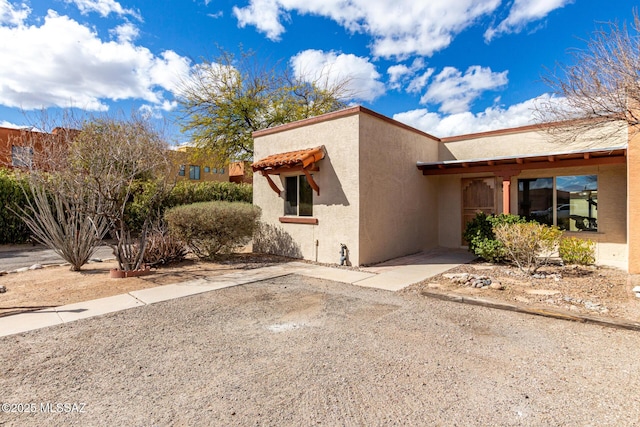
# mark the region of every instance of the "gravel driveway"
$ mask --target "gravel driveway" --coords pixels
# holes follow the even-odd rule
[[[416,295],[401,295],[293,275],[272,280],[203,294],[0,339],[0,400],[3,410],[36,409],[36,413],[0,413],[0,425],[292,425],[617,425],[634,425],[640,418],[639,388],[640,384],[640,334],[636,333],[427,299]]]

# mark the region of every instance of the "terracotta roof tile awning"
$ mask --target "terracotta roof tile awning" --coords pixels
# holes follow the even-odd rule
[[[566,167],[609,164],[618,164],[626,162],[626,146],[604,148],[588,149],[579,151],[551,153],[547,154],[499,157],[480,159],[458,160],[431,162],[417,162],[417,168],[422,171],[424,175],[436,175],[487,172],[493,172],[497,175],[508,172],[511,174],[529,169],[560,168]]]
[[[269,176],[283,173],[300,171],[305,174],[310,185],[319,195],[319,188],[309,171],[319,171],[315,163],[321,160],[325,157],[325,149],[323,145],[318,147],[282,153],[273,154],[255,162],[251,166],[254,172],[260,171],[263,176],[265,176],[270,186],[279,195],[281,191]]]
[[[274,173],[279,173],[281,168],[283,172],[288,168],[297,167],[295,166],[302,167],[303,169],[324,158],[325,155],[324,146],[321,146],[313,148],[275,154],[271,155],[253,163],[252,166],[253,171],[274,171]]]

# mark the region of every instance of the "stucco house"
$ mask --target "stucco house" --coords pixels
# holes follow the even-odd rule
[[[263,231],[254,244],[257,249],[326,263],[339,263],[341,243],[348,248],[348,260],[353,265],[370,264],[437,247],[459,248],[465,245],[462,236],[465,223],[479,211],[490,213],[515,213],[563,228],[568,235],[589,238],[597,243],[597,263],[623,268],[632,273],[640,272],[640,201],[636,188],[640,182],[639,141],[631,141],[626,124],[611,124],[561,143],[538,125],[444,138],[435,137],[362,107],[358,106],[254,133],[254,204],[262,208]]]
[[[77,132],[74,130],[57,127],[50,133],[41,132],[30,128],[14,128],[0,127],[0,167],[12,169],[27,169],[33,166],[46,169],[51,161],[50,157],[64,147],[65,142],[68,138],[70,133]]]

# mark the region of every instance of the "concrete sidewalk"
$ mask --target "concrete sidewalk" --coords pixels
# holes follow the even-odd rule
[[[135,291],[119,295],[26,313],[0,317],[0,337],[56,325],[173,299],[274,278],[290,274],[295,274],[390,291],[396,291],[421,281],[464,263],[471,261],[474,257],[466,252],[458,251],[437,253],[426,253],[393,260],[394,264],[383,264],[360,271],[338,268],[327,267],[301,262],[292,262],[246,271],[237,272]]]
[[[22,245],[4,245],[0,246],[0,271],[14,271],[20,269],[26,269],[36,264],[43,265],[52,265],[66,263],[56,252],[40,245],[30,245],[24,244]],[[91,259],[101,260],[114,259],[113,249],[105,245],[98,247]]]

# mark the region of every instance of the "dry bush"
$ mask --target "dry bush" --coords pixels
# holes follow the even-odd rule
[[[187,254],[186,244],[181,240],[169,233],[168,228],[165,222],[161,222],[154,225],[147,235],[147,241],[143,258],[144,264],[153,267],[183,261]]]
[[[494,232],[497,240],[501,242],[505,249],[507,259],[515,264],[524,273],[529,274],[533,274],[542,266],[547,265],[552,255],[557,251],[563,232],[556,227],[531,222],[529,223],[503,224],[495,227]]]
[[[201,259],[213,259],[217,254],[230,252],[248,243],[257,229],[260,215],[260,208],[246,203],[212,202],[179,206],[171,209],[165,214],[165,218],[169,225],[170,232],[178,238],[186,242],[192,251]]]
[[[593,265],[595,262],[595,242],[589,239],[580,239],[573,237],[565,238],[560,241],[559,250],[559,254],[564,263],[568,264],[589,265]]]

